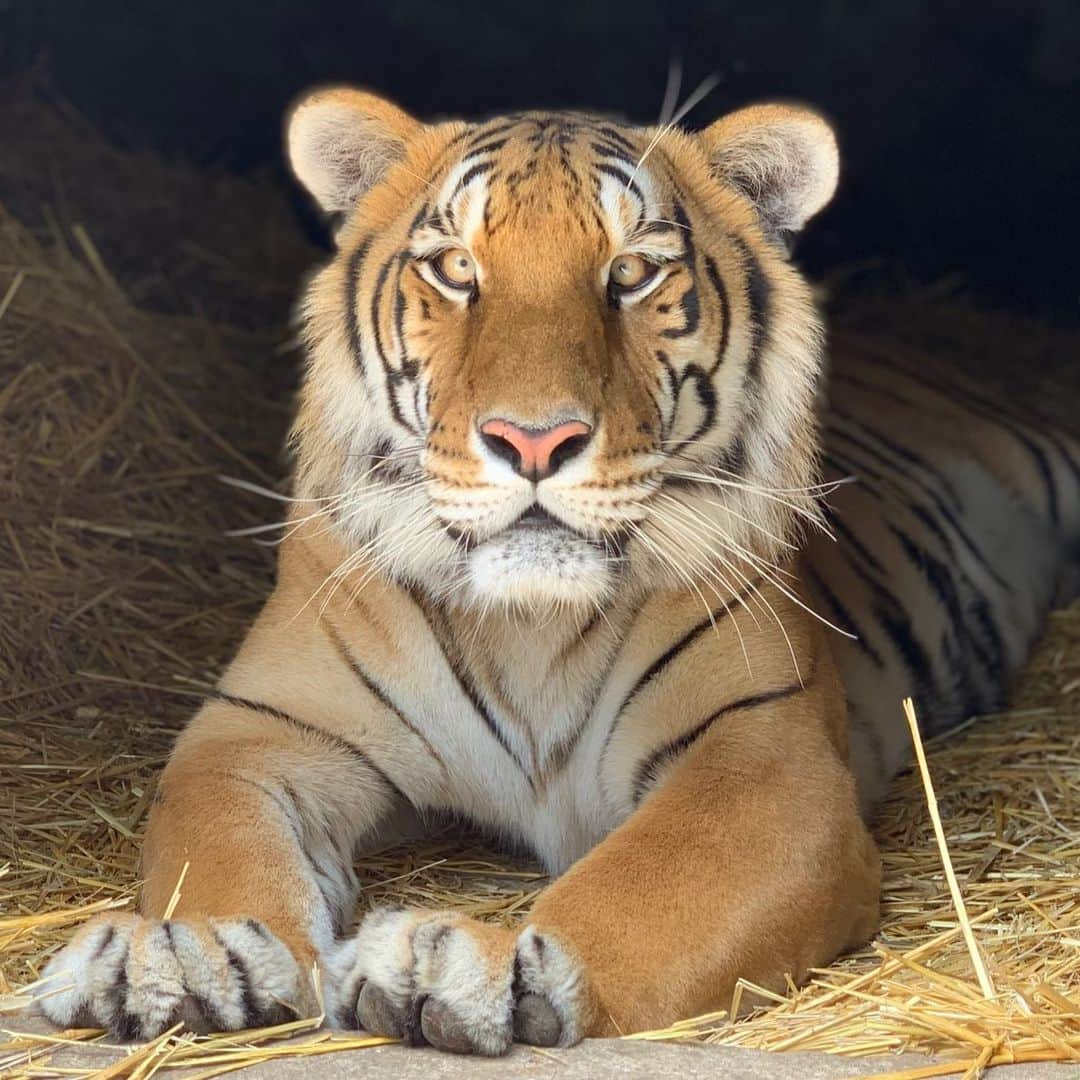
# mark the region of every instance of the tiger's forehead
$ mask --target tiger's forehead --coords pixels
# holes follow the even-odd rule
[[[450,145],[450,165],[436,195],[436,210],[467,243],[482,235],[487,241],[509,228],[549,232],[554,225],[585,234],[600,232],[618,239],[660,209],[665,185],[653,165],[641,161],[648,145],[644,131],[580,113],[529,113],[502,117],[469,128]]]

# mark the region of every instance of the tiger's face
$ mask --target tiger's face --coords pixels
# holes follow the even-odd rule
[[[765,105],[733,114],[700,134],[630,127],[580,114],[528,113],[475,124],[422,125],[385,101],[356,90],[319,91],[299,104],[288,125],[293,170],[327,211],[344,215],[335,258],[312,282],[302,310],[309,360],[295,436],[300,494],[330,518],[358,564],[471,605],[600,606],[621,586],[662,585],[729,594],[783,551],[800,517],[813,517],[817,446],[812,404],[820,362],[819,329],[806,284],[788,262],[783,240],[832,196],[837,154],[830,130],[814,113]]]

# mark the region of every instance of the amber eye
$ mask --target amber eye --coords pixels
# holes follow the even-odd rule
[[[648,282],[658,272],[658,267],[639,256],[631,254],[625,254],[616,258],[611,265],[609,275],[610,284],[618,290],[631,291],[638,289]]]
[[[431,265],[437,277],[449,287],[457,289],[469,289],[474,285],[476,276],[475,264],[470,254],[461,247],[442,251],[431,259]]]

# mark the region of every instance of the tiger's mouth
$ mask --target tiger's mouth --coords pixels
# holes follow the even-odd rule
[[[593,535],[563,520],[538,503],[533,503],[528,509],[501,531],[501,535],[516,534],[533,537],[538,544],[548,538],[553,543],[557,543],[560,538],[582,542],[591,546],[610,557],[622,548],[626,537],[622,534],[613,534],[605,537]]]
[[[567,523],[537,503],[533,503],[506,527],[472,547],[468,553],[467,574],[476,598],[508,602],[597,603],[614,585],[621,554],[616,552],[611,541],[593,537]]]
[[[529,508],[507,527],[504,531],[525,530],[547,532],[558,530],[564,530],[584,539],[590,539],[579,531],[561,520],[537,503],[533,503]]]

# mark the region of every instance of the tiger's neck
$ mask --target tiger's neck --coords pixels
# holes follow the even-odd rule
[[[527,748],[534,776],[542,781],[544,774],[559,767],[561,748],[572,746],[588,718],[633,616],[633,606],[622,596],[598,610],[575,609],[533,613],[507,608],[479,612],[476,608],[444,606],[420,596],[430,623],[447,636],[447,648],[457,652],[464,669],[472,673],[504,723],[509,724]]]
[[[297,606],[316,622],[325,620],[342,639],[352,642],[357,659],[388,685],[403,675],[423,684],[427,669],[410,669],[425,652],[436,669],[449,672],[475,711],[498,731],[538,791],[557,775],[583,738],[592,718],[618,702],[642,672],[681,647],[713,629],[730,655],[725,677],[735,695],[744,684],[754,682],[741,644],[746,630],[747,597],[716,593],[713,605],[699,591],[624,587],[602,609],[568,608],[532,613],[506,606],[485,609],[436,598],[423,590],[385,579],[369,566],[351,564],[347,550],[326,533],[311,525],[302,527],[280,550],[278,583],[295,594]],[[334,567],[352,566],[348,572],[335,578]],[[732,612],[727,631],[717,629]]]

